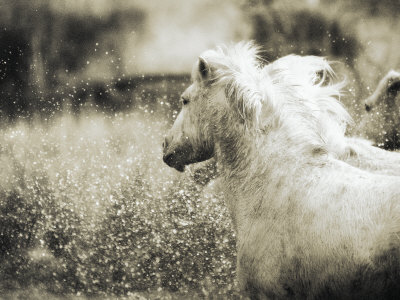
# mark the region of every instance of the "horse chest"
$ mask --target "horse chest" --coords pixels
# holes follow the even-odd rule
[[[351,262],[346,260],[352,256],[342,255],[345,261],[339,261],[343,269],[336,270],[338,259],[333,248],[327,251],[320,238],[314,238],[314,234],[310,228],[314,227],[313,220],[308,223],[304,220],[312,220],[313,218],[306,215],[298,216],[299,209],[291,207],[274,214],[270,211],[264,215],[247,218],[247,222],[239,222],[237,230],[238,270],[238,278],[243,288],[248,290],[252,293],[260,293],[270,298],[283,298],[298,297],[305,298],[311,294],[318,294],[325,289],[325,285],[338,274],[345,274],[352,269]]]
[[[294,235],[295,231],[290,228],[290,224],[283,223],[283,216],[281,220],[276,219],[267,221],[264,219],[259,220],[255,219],[250,220],[245,224],[239,224],[237,237],[238,263],[238,277],[244,287],[248,289],[259,289],[270,295],[278,295],[282,296],[286,295],[288,287],[288,282],[294,281],[289,277],[293,274],[288,270],[287,261],[296,261],[298,269],[303,268],[302,264],[304,261],[300,258],[296,258],[296,244]]]

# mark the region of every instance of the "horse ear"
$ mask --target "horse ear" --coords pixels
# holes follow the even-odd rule
[[[198,66],[198,70],[200,77],[203,81],[206,80],[208,80],[211,72],[211,70],[208,63],[207,62],[204,58],[200,57],[199,60]]]

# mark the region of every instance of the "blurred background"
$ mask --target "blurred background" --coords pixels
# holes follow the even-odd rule
[[[396,0],[300,0],[296,1],[280,0],[151,0],[0,0],[0,294],[7,298],[23,299],[104,297],[159,298],[208,298],[214,295],[240,298],[235,281],[235,237],[214,177],[213,167],[206,164],[189,168],[184,174],[178,174],[161,163],[161,140],[177,114],[179,94],[189,85],[191,67],[202,51],[220,44],[253,39],[262,46],[267,62],[290,53],[320,55],[332,60],[339,80],[346,78],[348,83],[342,101],[357,123],[363,112],[362,99],[371,94],[380,78],[390,70],[400,68],[400,2]]]
[[[190,72],[193,62],[202,51],[215,45],[253,39],[265,48],[265,58],[270,61],[290,53],[321,55],[343,63],[350,81],[349,91],[358,98],[366,95],[380,77],[391,68],[397,68],[400,63],[398,51],[399,39],[398,29],[399,2],[395,0],[337,1],[311,0],[296,1],[248,0],[226,1],[191,0],[183,2],[170,0],[164,1],[82,0],[70,1],[58,0],[12,1],[0,0],[0,41],[2,46],[0,61],[1,120],[12,120],[19,116],[29,117],[36,113],[43,113],[48,116],[68,105],[72,105],[75,110],[88,101],[110,110],[125,110],[135,104],[132,96],[139,84],[152,80],[159,81],[170,76],[177,79]]]
[[[2,99],[0,110],[2,121],[12,120],[18,117],[30,117],[34,114],[41,113],[48,117],[70,104],[75,112],[80,106],[89,101],[107,110],[125,110],[135,105],[138,86],[152,79],[159,82],[169,77],[179,80],[189,73],[196,58],[202,51],[215,45],[253,39],[265,48],[265,59],[270,61],[290,53],[323,55],[332,60],[341,62],[350,81],[349,90],[356,99],[365,96],[383,74],[392,68],[399,67],[400,59],[396,48],[400,43],[398,31],[399,2],[395,0],[337,1],[311,0],[296,1],[248,0],[226,1],[191,0],[183,2],[170,0],[165,1],[81,0],[72,1],[56,0],[12,1],[0,0],[0,40],[2,47],[0,54],[0,91]]]

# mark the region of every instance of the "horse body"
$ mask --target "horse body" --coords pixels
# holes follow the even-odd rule
[[[224,183],[224,193],[237,235],[237,274],[240,287],[255,298],[339,299],[367,297],[394,298],[400,291],[400,242],[398,234],[400,227],[400,178],[375,174],[354,167],[338,159],[347,150],[344,129],[349,116],[334,98],[338,93],[338,88],[316,84],[314,78],[292,82],[290,70],[280,71],[273,67],[262,67],[257,58],[256,49],[248,44],[240,44],[230,49],[204,52],[193,69],[193,84],[182,96],[183,107],[164,144],[164,161],[181,172],[187,164],[215,157]]]
[[[398,283],[389,276],[399,279],[396,273],[380,278],[377,273],[388,268],[378,263],[379,257],[392,250],[391,255],[399,261],[398,247],[400,242],[396,234],[399,229],[399,208],[396,204],[400,198],[398,193],[393,192],[383,195],[382,191],[392,191],[397,189],[399,182],[397,178],[372,177],[337,161],[325,162],[323,166],[303,164],[294,160],[283,163],[278,154],[274,154],[275,158],[268,161],[270,168],[262,167],[250,177],[235,176],[231,171],[226,178],[224,194],[235,223],[238,242],[238,275],[243,289],[253,293],[263,293],[270,297],[286,298],[292,296],[299,298],[312,298],[349,295],[353,292],[364,292],[362,288],[374,286],[374,280],[382,279],[385,288]],[[352,286],[358,281],[363,282],[359,290]],[[374,279],[366,282],[369,277]]]
[[[400,227],[400,207],[399,178],[373,175],[352,167],[323,153],[304,153],[294,156],[295,151],[283,136],[277,144],[274,137],[269,136],[270,141],[258,141],[251,137],[244,137],[242,142],[235,140],[234,144],[242,151],[236,151],[233,144],[217,142],[225,139],[225,134],[215,138],[217,150],[216,157],[221,168],[221,176],[225,183],[224,194],[236,228],[238,248],[238,274],[242,289],[254,295],[261,295],[273,298],[319,298],[323,299],[347,296],[355,293],[367,297],[376,293],[393,289],[397,283],[394,279],[399,279],[398,269],[392,270],[390,275],[384,273],[395,260],[397,265],[400,260],[399,251],[400,241],[396,234]],[[244,154],[234,158],[241,162],[232,168],[231,157],[224,158],[232,152]],[[383,264],[381,255],[391,255],[390,260]],[[378,281],[380,285],[380,291],[376,285]],[[395,287],[399,291],[400,285]],[[356,286],[359,281],[362,285]]]
[[[389,175],[393,175],[397,176],[400,175],[400,153],[398,152],[387,151],[377,147],[375,147],[371,141],[360,138],[346,137],[347,149],[339,158],[349,164],[356,167],[376,174]]]

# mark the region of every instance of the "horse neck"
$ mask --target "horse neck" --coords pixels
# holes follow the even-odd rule
[[[310,139],[306,139],[308,135],[293,135],[293,128],[292,124],[271,125],[271,129],[262,131],[249,129],[243,124],[227,118],[226,123],[220,122],[220,130],[214,135],[214,139],[216,147],[216,158],[219,166],[220,173],[230,181],[235,178],[237,183],[245,185],[250,181],[260,180],[260,183],[267,181],[283,179],[291,173],[294,174],[299,171],[307,169],[311,166],[324,164],[329,156],[327,149]],[[305,127],[304,130],[296,130],[300,133],[307,130]]]
[[[220,136],[216,143],[216,157],[220,174],[223,181],[222,186],[224,190],[226,204],[231,214],[232,220],[237,231],[242,226],[244,221],[260,206],[261,200],[263,205],[272,209],[277,212],[282,205],[286,205],[286,201],[282,201],[282,188],[290,189],[299,183],[297,178],[305,178],[297,175],[301,172],[307,172],[308,168],[306,162],[296,157],[294,150],[288,147],[287,139],[280,134],[271,133],[267,134],[246,132],[246,134],[233,134],[232,127],[230,132],[224,136]]]
[[[290,150],[289,137],[283,133],[277,134],[274,132],[268,134],[260,132],[253,131],[245,128],[244,124],[236,125],[228,126],[220,132],[219,136],[215,137],[216,151],[216,155],[218,163],[221,167],[222,173],[229,177],[234,177],[244,181],[253,176],[258,176],[262,174],[272,174],[270,169],[278,167],[283,168],[292,161],[298,159],[295,156],[295,150]]]

